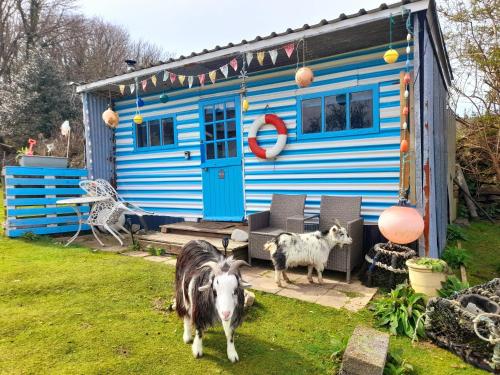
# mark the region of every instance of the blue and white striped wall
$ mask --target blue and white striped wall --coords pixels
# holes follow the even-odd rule
[[[277,69],[251,77],[248,84],[249,111],[242,114],[245,209],[247,214],[268,209],[272,193],[307,193],[306,212],[317,212],[321,195],[363,195],[362,213],[367,223],[374,223],[383,210],[397,201],[399,177],[400,109],[399,74],[404,67],[404,43],[395,44],[402,57],[398,63],[387,65],[381,57],[388,46],[381,46],[307,63],[315,72],[315,81],[309,88],[299,89],[294,81],[295,66]],[[116,134],[116,170],[118,190],[126,199],[145,208],[168,216],[181,217],[189,220],[203,217],[202,186],[200,163],[200,137],[199,100],[237,94],[240,87],[238,80],[229,80],[194,88],[169,92],[170,101],[165,104],[159,102],[158,94],[141,96],[146,104],[141,109],[142,117],[175,114],[177,122],[178,145],[175,149],[134,151],[132,118],[135,113],[135,99],[119,100],[115,107],[121,119]],[[380,128],[378,133],[354,135],[323,139],[297,139],[296,108],[296,96],[373,84],[379,86]],[[289,131],[287,146],[276,161],[261,161],[250,152],[247,142],[247,132],[254,119],[263,113],[275,113],[284,120]],[[271,126],[266,126],[259,134],[259,143],[264,146],[274,143],[275,136]],[[184,159],[184,151],[191,151],[191,160]]]

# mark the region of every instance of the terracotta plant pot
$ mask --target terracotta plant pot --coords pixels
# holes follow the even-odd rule
[[[417,264],[418,258],[414,258],[406,261],[409,273],[409,278],[412,288],[418,293],[423,293],[430,297],[434,297],[438,295],[437,291],[442,288],[441,282],[446,281],[447,274],[445,273],[446,269],[441,272],[432,270],[432,268],[426,265]]]

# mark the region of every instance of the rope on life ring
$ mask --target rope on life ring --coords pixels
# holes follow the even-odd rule
[[[256,156],[262,159],[273,159],[280,154],[286,145],[287,137],[287,129],[285,123],[276,114],[267,114],[259,117],[253,122],[250,128],[248,136],[248,141],[250,149]],[[259,146],[257,142],[257,134],[260,128],[267,124],[273,125],[276,129],[278,133],[277,140],[273,147],[267,150]]]

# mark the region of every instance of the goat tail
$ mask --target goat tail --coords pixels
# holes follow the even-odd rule
[[[268,241],[268,242],[264,244],[264,250],[270,252],[272,254],[274,254],[277,249],[276,243],[273,239],[272,241]]]

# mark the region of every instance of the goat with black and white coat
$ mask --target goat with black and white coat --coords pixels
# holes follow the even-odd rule
[[[235,260],[231,257],[227,258],[221,255],[215,247],[206,241],[198,240],[187,243],[182,249],[177,259],[175,279],[176,295],[176,309],[178,314],[184,321],[184,330],[183,339],[186,344],[192,341],[192,327],[195,327],[195,335],[192,346],[192,351],[195,358],[200,358],[203,354],[202,341],[203,331],[221,321],[227,340],[227,356],[232,363],[239,360],[234,343],[234,331],[242,323],[244,307],[244,289],[251,285],[242,280],[239,268],[243,266],[249,266],[245,261]]]
[[[285,271],[290,267],[303,266],[308,266],[308,281],[313,284],[312,272],[314,267],[318,275],[318,283],[323,283],[322,274],[327,262],[330,251],[337,245],[351,244],[352,240],[347,233],[346,229],[337,224],[332,226],[329,230],[298,234],[285,232],[280,234],[264,245],[265,250],[270,251],[272,261],[275,269],[275,280],[278,286],[281,287],[281,275],[286,282],[291,282]]]

